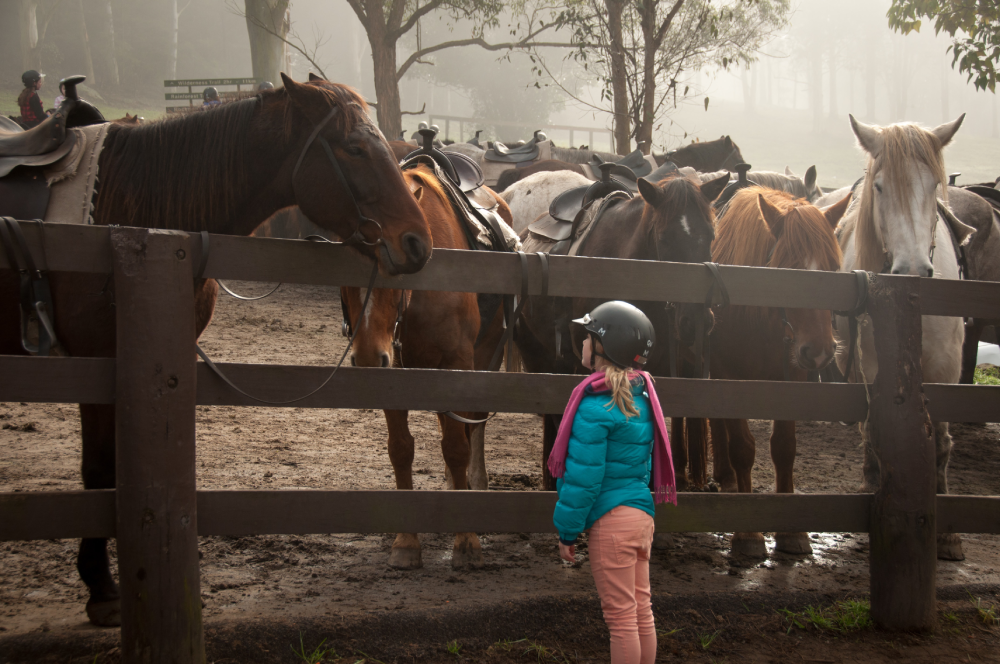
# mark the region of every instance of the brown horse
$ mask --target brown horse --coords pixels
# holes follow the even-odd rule
[[[431,254],[431,235],[425,219],[409,191],[384,138],[368,117],[364,100],[351,88],[323,81],[300,84],[282,75],[285,87],[205,112],[189,114],[143,125],[111,124],[99,159],[100,191],[95,202],[95,223],[247,235],[275,211],[297,204],[315,223],[351,242],[358,251],[376,260],[388,275],[419,271]],[[81,357],[115,357],[115,289],[104,275],[53,274],[51,278],[56,333],[66,354]],[[115,406],[81,404],[83,486],[87,489],[115,488]],[[87,614],[95,625],[120,624],[119,590],[110,573],[105,539],[83,539],[77,563],[81,577],[90,590]],[[0,272],[0,354],[25,354],[20,338],[17,278],[13,271]],[[201,334],[211,318],[217,293],[216,282],[202,279],[195,282],[196,334]],[[315,142],[328,141],[334,160]]]
[[[728,182],[728,174],[702,186],[693,178],[673,176],[654,184],[642,178],[638,179],[639,197],[618,204],[606,211],[578,248],[578,255],[597,257],[696,263],[711,261],[710,247],[714,236],[714,214],[711,205]],[[570,329],[568,321],[589,311],[604,300],[581,298],[542,298],[532,297],[516,329],[515,337],[525,368],[532,373],[582,373],[586,371],[580,363],[581,329]],[[672,329],[664,302],[635,302],[635,305],[644,311],[653,324],[659,340],[646,368],[655,375],[669,375],[670,360],[668,338],[675,333],[684,346],[694,342],[695,316],[707,316],[706,327],[711,328],[711,314],[698,305],[679,305],[677,330]],[[543,428],[543,470],[546,488],[555,489],[554,480],[548,475],[546,462],[558,427],[558,417],[546,415]]]
[[[358,288],[341,288],[341,294],[355,337],[351,357],[352,365],[371,367],[400,367],[463,370],[486,369],[502,334],[502,314],[499,308],[479,341],[481,320],[476,293],[373,289],[367,309],[362,313],[364,293]],[[402,172],[430,225],[435,248],[469,249],[463,225],[436,176],[427,166],[421,165]],[[473,464],[470,469],[470,426],[438,413],[441,435],[441,446],[453,489],[462,490],[469,488],[486,489],[485,461],[482,457],[482,440],[472,445]],[[389,456],[394,470],[397,490],[413,490],[412,467],[414,455],[414,439],[408,427],[408,411],[386,411]],[[400,533],[396,537],[389,560],[390,566],[401,569],[414,569],[422,566],[420,541],[416,533]],[[473,533],[456,533],[451,566],[457,569],[483,566],[483,557],[478,537]],[[511,220],[509,208],[496,194],[490,191],[499,204],[498,214],[509,224]],[[460,413],[462,417],[482,419],[485,413]],[[480,435],[485,424],[472,425]]]
[[[717,223],[712,259],[721,264],[811,270],[838,271],[842,256],[833,231],[849,203],[850,196],[823,212],[805,201],[784,193],[755,186],[738,191]],[[810,372],[818,372],[832,361],[836,349],[830,311],[816,310],[750,307],[731,305],[716,311],[716,323],[711,335],[711,378],[746,380],[783,380],[786,370],[789,380],[806,381]],[[745,419],[714,419],[710,421],[715,478],[725,491],[752,492],[751,473],[755,455],[755,441]],[[774,421],[770,445],[771,456],[776,470],[776,493],[794,493],[793,472],[796,445],[794,421]],[[761,533],[735,533],[732,542],[732,552],[738,555],[767,556]],[[808,553],[812,551],[806,533],[776,533],[776,549],[790,553]]]
[[[665,161],[671,161],[679,167],[690,167],[699,172],[708,173],[721,170],[734,171],[737,164],[742,163],[744,159],[739,148],[727,134],[713,141],[698,141],[661,155],[654,155],[659,166]]]

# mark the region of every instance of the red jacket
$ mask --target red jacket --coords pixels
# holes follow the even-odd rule
[[[46,115],[37,91],[33,88],[25,88],[19,96],[18,100],[22,122],[29,129],[39,124],[45,119]]]

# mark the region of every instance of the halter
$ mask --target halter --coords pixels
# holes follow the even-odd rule
[[[318,142],[323,148],[336,174],[341,187],[347,192],[353,206],[358,223],[352,235],[343,240],[344,244],[360,244],[366,246],[373,247],[384,243],[383,229],[379,223],[363,214],[351,188],[338,161],[325,137],[318,134],[340,109],[335,106],[320,123],[315,126],[304,146],[294,167],[292,177],[293,183],[307,153],[314,142]],[[377,230],[377,239],[370,243],[361,231],[365,224],[373,224]]]

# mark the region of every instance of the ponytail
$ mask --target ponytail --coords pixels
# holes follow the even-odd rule
[[[633,371],[622,369],[608,362],[604,368],[606,386],[611,390],[612,401],[605,404],[609,411],[613,406],[618,408],[623,413],[627,419],[631,417],[638,417],[640,413],[634,404],[631,381],[637,374]]]

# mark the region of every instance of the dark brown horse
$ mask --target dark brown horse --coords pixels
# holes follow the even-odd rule
[[[679,167],[690,167],[700,172],[707,173],[721,170],[734,171],[737,164],[742,163],[744,159],[739,148],[727,134],[713,141],[699,141],[655,157],[659,166],[665,161],[671,161]]]
[[[739,190],[715,225],[717,235],[713,248],[713,260],[721,264],[837,272],[841,262],[841,252],[833,231],[848,205],[850,196],[823,212],[803,200],[786,193],[757,187]],[[732,305],[716,310],[716,323],[711,335],[711,378],[782,381],[786,372],[789,380],[806,381],[809,372],[819,372],[832,361],[836,348],[829,310],[765,308]],[[745,420],[734,419],[722,420],[710,420],[715,477],[725,491],[752,492],[751,473],[755,456],[755,441]],[[777,493],[794,493],[793,472],[796,445],[794,421],[774,421],[769,450],[775,467]],[[761,533],[735,533],[732,542],[733,554],[765,557],[765,543]],[[776,533],[776,549],[790,553],[808,553],[812,551],[806,533]]]
[[[487,368],[502,334],[502,314],[499,308],[480,340],[481,317],[476,293],[374,289],[362,316],[364,293],[360,288],[341,288],[341,294],[355,337],[351,357],[352,365],[370,367],[400,366],[410,368],[470,370]],[[432,233],[435,248],[469,249],[463,226],[434,172],[422,165],[402,172],[426,217]],[[471,445],[472,462],[470,466],[470,426],[439,413],[442,451],[454,489],[488,489],[481,438]],[[394,471],[397,489],[413,490],[412,467],[414,455],[414,439],[408,427],[408,411],[385,410],[388,433],[388,452]],[[401,569],[414,569],[422,566],[420,542],[416,533],[400,533],[396,537],[389,560],[390,566]],[[482,551],[476,533],[456,533],[451,566],[458,569],[483,566]],[[509,224],[511,220],[508,206],[491,191],[499,206],[498,214]],[[458,413],[465,418],[483,419],[486,413]],[[471,425],[481,437],[485,424]]]
[[[668,178],[655,185],[640,177],[638,183],[640,196],[612,207],[603,214],[596,226],[583,241],[578,251],[580,256],[695,263],[711,261],[710,249],[714,236],[714,214],[711,205],[728,182],[728,174],[701,186],[695,180],[679,176]],[[579,362],[583,330],[571,329],[567,320],[581,316],[604,300],[585,298],[539,298],[533,297],[517,327],[515,336],[525,369],[534,373],[582,373],[586,371]],[[678,332],[673,331],[664,302],[634,302],[653,322],[659,340],[646,368],[655,375],[669,375],[669,339],[671,334],[679,334],[682,343],[691,344],[695,329],[693,317],[707,315],[706,326],[711,327],[711,312],[705,312],[700,305],[680,305],[678,313]],[[554,489],[554,482],[547,472],[546,461],[558,427],[558,418],[550,415],[545,417],[543,432],[543,471],[547,488]]]
[[[323,81],[299,84],[283,75],[284,88],[210,110],[143,125],[111,124],[99,162],[100,188],[94,213],[95,223],[247,235],[275,211],[297,204],[317,224],[354,244],[357,250],[375,259],[388,275],[419,271],[431,254],[431,237],[425,218],[410,193],[383,136],[369,119],[363,99],[351,88]],[[56,332],[65,353],[81,357],[115,357],[115,289],[104,275],[52,274]],[[83,482],[86,489],[115,488],[115,406],[81,404]],[[92,623],[106,625],[120,624],[119,590],[110,573],[105,539],[83,539],[76,565],[90,593],[86,611]],[[24,354],[20,338],[17,281],[12,272],[0,272],[0,354]],[[217,293],[216,282],[201,279],[195,283],[197,335],[201,333],[211,318]],[[335,160],[331,161],[319,143],[327,140]]]

